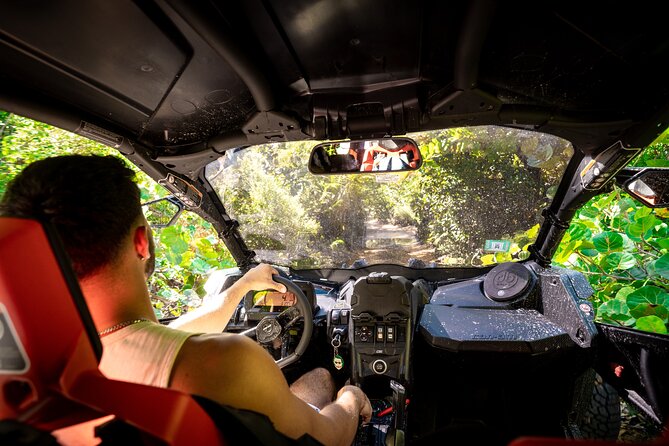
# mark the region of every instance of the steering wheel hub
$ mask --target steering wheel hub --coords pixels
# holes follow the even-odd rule
[[[263,343],[269,343],[278,338],[282,331],[282,327],[276,319],[275,317],[267,316],[262,319],[256,326],[256,338],[258,342]]]

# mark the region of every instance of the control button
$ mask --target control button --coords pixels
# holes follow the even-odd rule
[[[335,325],[339,325],[340,323],[340,311],[339,309],[335,309],[331,311],[331,324]]]
[[[377,326],[376,329],[376,338],[377,342],[384,342],[385,337],[384,334],[384,327],[382,326]]]
[[[373,372],[380,375],[385,373],[386,372],[388,368],[387,364],[384,360],[380,359],[378,359],[372,363],[372,368]]]
[[[340,320],[342,325],[346,325],[348,324],[349,314],[349,310],[341,310],[340,316],[341,316]]]
[[[386,338],[387,342],[394,342],[395,340],[394,331],[394,327],[392,326],[390,326],[386,328]]]
[[[364,326],[362,327],[356,328],[356,333],[359,337],[360,342],[367,342],[371,339],[372,335],[372,331],[370,327]]]

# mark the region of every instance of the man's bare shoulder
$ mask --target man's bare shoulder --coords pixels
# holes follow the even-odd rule
[[[183,386],[193,389],[198,389],[216,379],[220,385],[221,379],[230,384],[248,379],[248,374],[253,372],[260,366],[267,367],[268,363],[273,366],[273,362],[267,353],[256,343],[247,337],[230,334],[207,334],[191,337],[184,343],[174,365],[171,381],[171,387],[179,388]],[[277,379],[285,382],[283,376],[276,367],[276,373],[268,373],[265,379]]]

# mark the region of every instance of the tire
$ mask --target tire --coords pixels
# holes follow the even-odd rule
[[[603,381],[600,376],[596,374],[593,387],[592,399],[589,406],[583,415],[582,421],[580,425],[581,434],[583,438],[594,439],[617,440],[621,425],[621,418],[620,399],[615,389],[611,386]]]

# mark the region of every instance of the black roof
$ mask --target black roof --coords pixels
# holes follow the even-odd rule
[[[541,2],[346,0],[149,1],[65,0],[46,2],[27,0],[3,5],[0,22],[0,107],[82,132],[81,119],[113,132],[115,136],[146,148],[151,157],[168,165],[170,157],[189,158],[191,169],[229,147],[275,140],[314,138],[319,139],[401,134],[416,130],[479,124],[500,124],[534,128],[566,137],[587,154],[621,140],[625,146],[644,146],[667,126],[669,39],[662,3],[631,2],[626,4],[582,2]]]

